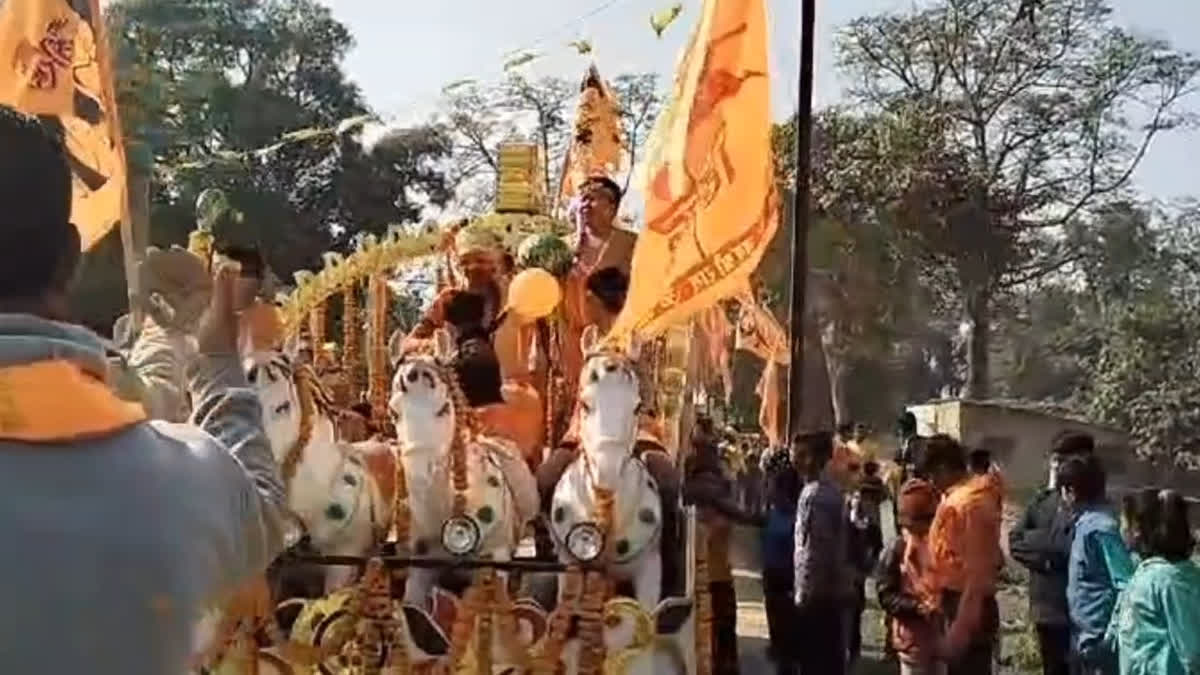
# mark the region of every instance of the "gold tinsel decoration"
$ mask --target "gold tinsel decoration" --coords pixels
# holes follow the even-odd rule
[[[333,251],[323,254],[323,268],[316,272],[304,270],[295,273],[296,290],[277,296],[284,318],[285,338],[294,337],[310,313],[318,306],[352,285],[377,274],[387,274],[403,266],[413,266],[436,260],[436,256],[443,251],[443,230],[425,226],[416,232],[402,226],[390,226],[385,236],[368,235],[361,239],[355,252],[347,257]],[[500,236],[512,250],[529,235],[545,233],[565,235],[571,227],[563,221],[540,215],[512,214],[486,214],[471,221],[470,227],[489,230]],[[446,280],[453,286],[456,281],[452,276]]]
[[[343,334],[342,368],[348,382],[348,395],[350,404],[357,403],[360,399],[362,391],[362,384],[359,375],[360,345],[360,318],[359,313],[358,286],[357,282],[351,282],[343,292],[343,318],[342,322]]]
[[[604,606],[609,594],[610,587],[608,578],[601,571],[591,570],[585,574],[583,599],[580,607],[579,636],[581,644],[581,652],[579,666],[579,675],[602,675],[606,653],[603,637],[604,623]]]
[[[356,606],[354,615],[357,621],[356,640],[351,646],[351,668],[362,675],[381,675],[384,671],[406,673],[409,669],[409,656],[403,634],[405,629],[402,621],[396,618],[391,592],[389,577],[381,559],[373,558],[368,563],[360,585],[360,603]]]
[[[327,321],[327,302],[321,302],[316,305],[309,314],[307,323],[308,331],[307,338],[311,346],[313,363],[318,372],[322,372],[328,365],[328,355],[325,350]]]
[[[557,675],[572,618],[579,611],[583,594],[585,578],[582,569],[576,566],[569,569],[564,573],[562,600],[551,615],[547,635],[543,642],[542,648],[535,661],[534,675]]]
[[[390,391],[388,360],[388,314],[390,294],[384,275],[379,274],[371,277],[369,283],[369,299],[370,305],[367,334],[368,364],[368,400],[371,406],[372,422],[380,429],[385,428],[388,421],[388,402]]]

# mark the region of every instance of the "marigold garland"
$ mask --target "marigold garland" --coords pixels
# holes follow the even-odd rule
[[[368,354],[368,400],[371,406],[372,421],[379,429],[386,425],[388,417],[388,402],[390,385],[388,362],[388,318],[389,292],[385,278],[381,273],[371,277],[369,283],[369,293],[370,309],[367,332]]]
[[[708,548],[709,543],[707,529],[702,524],[696,528],[695,557],[696,578],[694,591],[697,599],[697,616],[695,636],[696,656],[696,675],[712,675],[713,670],[712,657],[712,642],[713,614],[711,594],[709,589]]]
[[[582,570],[576,566],[572,566],[562,576],[563,589],[560,602],[550,617],[549,627],[540,652],[535,660],[534,675],[557,675],[566,643],[572,617],[579,612],[585,578]]]
[[[324,347],[327,339],[327,318],[328,310],[326,302],[321,302],[316,304],[308,316],[307,329],[307,339],[311,347],[313,365],[320,373],[328,364],[328,355]]]
[[[362,384],[359,376],[360,344],[360,323],[357,290],[357,282],[350,282],[343,294],[343,319],[342,323],[343,333],[342,368],[347,378],[349,385],[349,402],[354,403],[359,401],[362,391]]]

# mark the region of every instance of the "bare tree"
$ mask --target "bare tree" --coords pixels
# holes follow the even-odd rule
[[[1062,228],[1105,200],[1119,196],[1158,133],[1193,121],[1181,103],[1194,89],[1200,62],[1162,41],[1138,37],[1113,24],[1110,7],[1102,0],[1042,0],[1035,21],[1014,21],[1024,0],[942,0],[924,8],[858,18],[842,30],[837,41],[841,67],[855,78],[851,96],[858,109],[875,117],[870,132],[857,141],[856,157],[870,156],[881,167],[875,177],[903,189],[889,191],[909,208],[901,216],[931,258],[953,271],[969,332],[966,396],[985,397],[988,393],[988,352],[992,305],[997,293],[1060,269],[1079,258],[1062,234]]]
[[[628,190],[640,148],[645,142],[663,106],[664,98],[659,81],[659,76],[654,73],[630,73],[617,76],[613,82],[612,89],[620,106],[621,122],[626,144],[625,149],[628,155],[628,166],[623,188]]]

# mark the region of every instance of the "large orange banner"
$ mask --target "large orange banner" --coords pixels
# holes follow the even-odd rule
[[[651,337],[745,288],[776,228],[778,207],[771,162],[767,29],[764,0],[704,0],[700,22],[683,55],[676,76],[672,103],[659,118],[641,174],[646,202],[645,223],[633,255],[630,289],[625,305],[610,335],[621,338],[634,334]]]
[[[0,0],[0,102],[41,118],[45,123],[59,128],[64,136],[74,177],[73,221],[80,233],[84,250],[89,249],[124,218],[126,207],[126,170],[112,79],[112,65],[98,0]]]

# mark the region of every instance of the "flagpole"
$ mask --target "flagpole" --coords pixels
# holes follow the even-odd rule
[[[802,423],[804,364],[804,322],[808,268],[807,240],[809,231],[812,109],[815,17],[815,0],[802,0],[801,8],[799,80],[794,153],[795,177],[793,188],[793,227],[790,265],[791,273],[791,303],[789,319],[790,349],[789,379],[787,393],[787,418],[788,442],[799,431]]]

